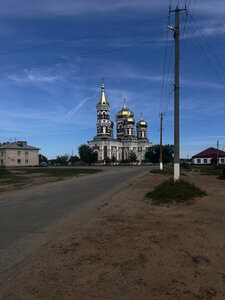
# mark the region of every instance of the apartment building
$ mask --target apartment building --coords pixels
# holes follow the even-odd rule
[[[10,167],[23,166],[34,166],[39,165],[39,151],[40,149],[29,145],[28,146],[26,141],[18,141],[16,142],[8,142],[0,144],[0,166]]]

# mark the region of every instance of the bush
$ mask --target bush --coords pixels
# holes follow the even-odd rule
[[[116,157],[114,156],[113,155],[111,160],[113,164],[114,163],[116,162]]]
[[[72,164],[74,164],[79,161],[79,157],[75,155],[76,156],[72,156],[69,158],[69,162]]]
[[[182,179],[175,181],[172,179],[165,181],[159,185],[155,187],[153,191],[146,194],[146,197],[152,199],[152,204],[155,205],[165,204],[172,203],[175,201],[176,203],[180,203],[185,202],[196,197],[202,197],[206,195],[204,191],[197,187],[193,184],[186,181]]]
[[[105,158],[105,163],[108,164],[112,163],[111,162],[111,159],[108,157]]]
[[[191,171],[192,169],[191,165],[185,162],[181,162],[183,163],[180,163],[180,168],[184,170],[185,171]]]
[[[120,163],[127,163],[131,162],[127,159],[123,159],[125,160],[121,160]]]

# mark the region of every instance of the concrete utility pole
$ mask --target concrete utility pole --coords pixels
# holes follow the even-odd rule
[[[219,141],[217,141],[217,167],[219,164],[219,157],[218,153],[219,147]]]
[[[178,180],[180,176],[180,155],[179,128],[179,15],[180,11],[186,11],[186,15],[187,13],[187,8],[181,9],[180,10],[178,6],[177,5],[175,10],[171,10],[171,8],[169,8],[169,16],[171,12],[175,12],[175,27],[168,26],[168,28],[174,32],[175,46],[175,71],[174,90],[174,181]]]
[[[161,113],[160,126],[160,170],[163,170],[163,162],[162,147],[162,125],[163,117],[163,113]]]

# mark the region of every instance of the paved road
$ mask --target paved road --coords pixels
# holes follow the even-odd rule
[[[148,172],[150,167],[112,167],[104,168],[104,172],[77,178],[70,179],[56,183],[51,183],[44,185],[37,186],[32,188],[4,193],[0,193],[0,281],[6,278],[11,274],[13,269],[25,259],[29,255],[29,251],[22,254],[23,245],[28,240],[34,239],[38,235],[45,231],[48,226],[56,224],[60,219],[65,218],[72,210],[76,211],[89,201],[109,196],[133,179],[138,177]]]

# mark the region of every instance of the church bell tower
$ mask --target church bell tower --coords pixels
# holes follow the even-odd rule
[[[113,138],[113,127],[114,125],[112,121],[110,121],[110,105],[106,98],[105,93],[104,79],[102,79],[101,94],[100,100],[99,101],[96,106],[97,110],[97,137],[112,138]]]

